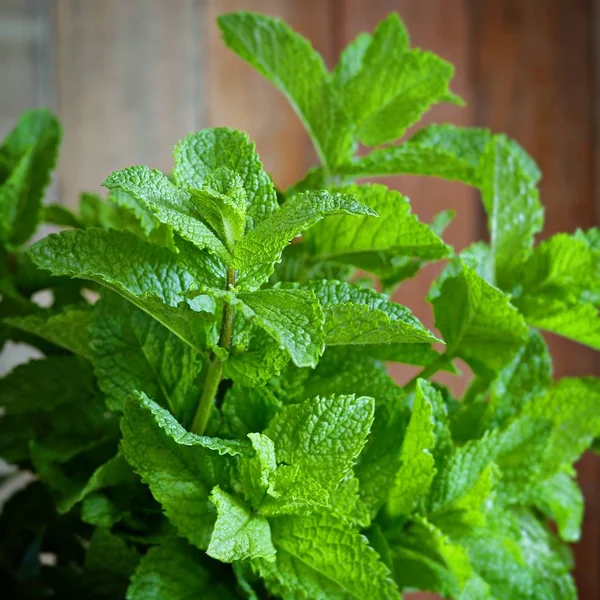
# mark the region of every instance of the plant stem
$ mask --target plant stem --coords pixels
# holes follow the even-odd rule
[[[191,431],[199,435],[203,435],[206,429],[210,416],[214,401],[221,379],[223,367],[223,361],[213,352],[211,355],[202,393],[192,424]],[[235,307],[228,302],[224,301],[220,333],[218,346],[227,350],[230,346],[233,330]],[[226,290],[235,286],[236,280],[236,271],[228,267],[227,274]]]
[[[443,368],[448,361],[450,357],[445,353],[438,357],[435,361],[428,365],[419,373],[404,386],[404,388],[407,392],[411,392],[415,387],[418,379],[421,378],[426,379],[430,377]]]

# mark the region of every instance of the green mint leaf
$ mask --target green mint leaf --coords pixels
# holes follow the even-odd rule
[[[300,367],[315,367],[324,349],[323,314],[314,294],[310,291],[296,290],[259,290],[251,293],[241,293],[238,297],[242,303],[242,309],[256,324],[262,328],[283,348],[287,351],[296,365]]]
[[[401,343],[412,344],[427,344],[439,340],[420,323],[405,306],[391,302],[387,296],[370,289],[344,282],[323,280],[309,282],[305,287],[313,291],[322,306],[325,317],[326,346],[343,345],[363,345]]]
[[[597,409],[600,398],[600,383],[596,378],[564,378],[555,383],[545,396],[536,399],[528,403],[522,413],[529,418],[549,421],[554,425],[548,451],[545,461],[551,473],[559,470],[561,465],[569,465],[575,462],[591,444],[593,439],[600,434],[600,415]]]
[[[491,426],[500,426],[519,414],[525,405],[533,399],[544,395],[550,385],[552,372],[552,364],[547,345],[539,333],[531,331],[526,342],[518,352],[513,360],[500,371],[497,378],[492,385],[488,411]]]
[[[339,61],[335,68],[331,74],[333,87],[339,91],[346,83],[357,75],[361,71],[366,53],[371,43],[372,39],[372,35],[364,32],[360,34],[342,50]]]
[[[231,353],[223,367],[223,376],[241,385],[250,387],[263,386],[272,378],[278,375],[290,360],[291,355],[284,347],[262,328],[257,326],[252,332],[250,342],[239,354]]]
[[[103,185],[110,189],[119,189],[127,192],[143,203],[155,216],[162,223],[171,227],[185,239],[191,242],[200,249],[206,249],[222,259],[227,260],[228,254],[224,244],[202,220],[200,212],[187,191],[176,186],[162,173],[144,166],[135,166],[113,173],[104,181]]]
[[[207,600],[234,600],[237,596],[222,583],[215,579],[211,572],[211,567],[199,551],[183,540],[174,538],[151,548],[141,560],[131,579],[131,583],[127,591],[127,600],[181,600],[187,597],[198,597]]]
[[[342,194],[332,194],[326,191],[318,191],[299,194],[283,204],[281,208],[237,243],[233,253],[233,266],[241,270],[247,270],[263,265],[268,265],[279,261],[283,250],[292,240],[296,236],[309,227],[313,226],[325,216],[342,214],[376,216],[375,211],[359,202],[352,195]],[[263,280],[258,282],[257,288],[272,272],[272,268]]]
[[[267,428],[269,422],[281,408],[281,403],[267,387],[248,387],[235,383],[227,392],[224,399],[221,412],[222,416],[222,425],[223,436],[242,438],[250,433],[262,431]]]
[[[202,367],[202,363],[199,353],[149,315],[115,294],[108,293],[95,307],[94,319],[89,332],[91,342],[94,370],[99,386],[109,399],[109,406],[114,410],[120,410],[126,397],[136,391],[142,391],[170,410],[181,422],[190,422],[200,392],[195,383]]]
[[[576,542],[580,540],[584,508],[584,500],[582,492],[576,480],[566,473],[558,473],[554,476],[543,482],[531,492],[531,502],[550,519],[556,522],[561,539],[567,542]]]
[[[364,445],[373,420],[374,404],[372,398],[339,395],[328,398],[317,397],[287,408],[275,417],[264,433],[273,441],[278,465],[271,492],[275,499],[275,510],[279,511],[289,501],[293,503],[296,499],[302,504],[311,501],[309,490],[322,490],[323,499],[327,497],[327,493],[334,490],[351,470]]]
[[[436,326],[442,333],[447,345],[447,355],[454,357],[461,357],[477,372],[497,371],[504,367],[514,356],[522,344],[527,334],[527,328],[522,317],[510,303],[508,296],[485,281],[459,259],[455,259],[442,275],[437,289],[432,290],[430,299],[434,309]]]
[[[77,216],[68,208],[60,204],[49,204],[42,207],[42,215],[39,222],[57,225],[64,227],[78,228],[82,227],[82,224]]]
[[[374,146],[393,141],[402,136],[409,127],[419,121],[426,112],[436,103],[445,102],[461,103],[460,99],[454,99],[449,93],[448,87],[454,72],[453,66],[432,53],[416,49],[405,52],[399,60],[391,67],[396,71],[394,79],[381,80],[378,87],[382,87],[383,93],[375,110],[369,114],[365,114],[358,123],[357,137],[365,145]]]
[[[525,600],[536,600],[544,598],[558,598],[568,600],[576,600],[577,595],[574,583],[568,572],[570,567],[562,557],[565,551],[534,515],[524,509],[513,511],[496,513],[494,521],[489,527],[461,540],[468,550],[470,559],[474,569],[489,584],[493,599],[510,600],[521,597]]]
[[[396,13],[391,13],[388,17],[379,23],[372,36],[361,36],[343,53],[339,69],[333,72],[332,81],[339,94],[345,110],[355,124],[360,124],[386,105],[401,90],[405,87],[402,83],[403,60],[408,49],[409,41],[406,28]]]
[[[261,561],[258,566],[260,573],[266,580],[267,586],[272,592],[285,598],[326,598],[334,600],[349,598],[364,600],[398,600],[400,595],[391,578],[389,570],[379,559],[378,555],[367,543],[366,538],[348,527],[337,518],[326,515],[288,516],[272,520],[273,541],[277,549],[276,563]]]
[[[223,491],[217,486],[212,491],[210,498],[217,509],[217,517],[209,546],[206,551],[208,555],[224,562],[231,562],[235,560],[254,559],[261,558],[267,561],[274,561],[276,552],[271,539],[271,533],[269,523],[265,518],[255,514],[244,503]]]
[[[330,84],[326,68],[321,57],[312,47],[310,42],[292,30],[280,20],[253,13],[238,12],[219,16],[217,21],[222,33],[225,44],[275,85],[288,99],[309,133],[322,162],[332,167],[346,160],[351,152],[353,144],[351,124],[340,105],[337,97]]]
[[[66,349],[85,358],[90,359],[91,354],[87,329],[92,319],[92,311],[82,308],[72,307],[59,312],[51,311],[26,316],[4,319],[4,323],[45,339],[51,343]]]
[[[51,172],[55,165],[62,133],[60,125],[54,115],[46,110],[33,110],[24,113],[15,127],[5,138],[0,149],[0,240],[17,246],[28,240],[35,230],[41,217],[43,193],[50,182]]]
[[[127,230],[152,243],[164,246],[177,253],[177,249],[172,227],[161,222],[147,205],[140,199],[120,188],[114,188],[109,192],[108,200],[115,205],[116,209],[110,219],[115,224],[98,224],[101,226]],[[81,201],[80,209],[83,215],[84,209],[84,194]],[[98,225],[87,223],[88,227]],[[135,216],[135,221],[131,219],[131,215]]]
[[[259,507],[263,500],[268,489],[271,478],[276,471],[277,463],[274,444],[272,440],[265,435],[258,433],[250,433],[246,436],[250,439],[254,452],[253,456],[246,457],[240,461],[239,468],[240,476],[243,482],[245,495],[253,507]]]
[[[113,525],[122,520],[124,514],[106,495],[96,492],[88,495],[83,498],[81,504],[81,520],[85,523],[87,523],[96,527],[111,528]]]
[[[54,274],[69,275],[91,280],[106,286],[122,295],[165,325],[185,341],[197,347],[204,348],[205,323],[189,305],[185,295],[192,286],[223,288],[225,284],[225,272],[222,264],[204,253],[198,251],[182,242],[177,255],[166,249],[146,243],[130,233],[91,229],[84,231],[70,231],[48,236],[30,248],[29,252],[34,262],[41,268],[49,270]]]
[[[199,190],[190,187],[189,191],[193,201],[203,218],[217,233],[229,249],[243,236],[246,224],[246,212],[248,202],[241,178],[234,172],[226,168],[217,169],[206,177],[204,181],[204,189]]]
[[[264,171],[254,145],[245,133],[225,128],[212,128],[190,135],[181,141],[174,149],[175,164],[173,174],[179,186],[212,192],[226,193],[220,178],[223,174],[223,169],[227,169],[239,177],[246,195],[246,230],[252,229],[274,212],[278,206],[275,189],[270,178]]]
[[[410,514],[418,501],[427,494],[436,472],[432,452],[435,442],[433,412],[433,408],[429,395],[436,392],[420,378],[417,383],[411,417],[403,440],[400,458],[400,467],[396,474],[393,486],[390,491],[387,505],[389,513],[393,516]]]
[[[600,305],[600,253],[591,246],[582,234],[578,235],[558,234],[538,245],[529,259],[516,274],[513,281],[513,292],[516,305],[532,325],[573,339],[596,348],[600,348],[600,322],[596,306]]]
[[[232,467],[229,455],[240,453],[244,447],[241,443],[198,436],[186,432],[168,412],[142,394],[128,400],[124,407],[124,417],[121,423],[123,437],[121,448],[126,459],[149,486],[154,496],[162,506],[165,513],[181,535],[200,548],[207,549],[215,519],[214,508],[209,499],[210,491],[217,485],[228,488],[230,471]]]
[[[491,502],[494,498],[494,494],[497,483],[500,478],[500,473],[498,468],[494,463],[490,463],[483,471],[473,486],[463,495],[448,503],[435,512],[429,515],[430,520],[447,534],[459,536],[470,529],[476,529],[485,525],[488,511],[491,507]]]
[[[398,146],[377,149],[361,157],[356,157],[350,162],[340,167],[339,172],[344,175],[360,178],[401,174],[428,175],[450,180],[454,180],[477,186],[480,180],[480,168],[481,158],[491,135],[487,129],[465,128],[449,125],[432,124],[420,130],[406,142]]]
[[[108,529],[102,528],[97,528],[91,538],[89,547],[86,554],[85,565],[85,569],[100,571],[107,573],[111,573],[122,577],[127,578],[131,575],[137,566],[140,560],[140,556],[135,548],[129,545],[120,537],[112,533]]]
[[[412,215],[409,202],[399,193],[377,184],[341,188],[340,192],[354,195],[363,203],[379,215],[379,220],[366,216],[332,216],[324,223],[317,225],[305,234],[306,242],[315,256],[348,263],[369,271],[375,261],[379,261],[379,254],[387,251],[399,256],[418,256],[431,259],[445,257],[448,253],[449,249],[431,230],[426,224],[420,222],[416,216]]]
[[[459,598],[463,589],[472,576],[473,572],[466,549],[454,542],[433,524],[421,516],[408,523],[402,531],[398,532],[393,531],[388,533],[388,542],[392,557],[392,567],[394,578],[400,589],[414,589],[427,590],[449,596]]]
[[[480,503],[485,492],[489,494],[493,475],[488,469],[495,459],[498,449],[498,435],[488,432],[480,439],[470,441],[458,448],[445,462],[437,474],[433,482],[428,500],[430,512],[435,513],[454,506],[463,507],[473,506],[471,500],[476,503]]]
[[[481,197],[488,215],[492,251],[494,256],[496,280],[502,288],[512,276],[513,270],[529,256],[533,247],[534,235],[542,230],[543,224],[544,212],[539,200],[539,193],[535,186],[536,180],[532,177],[530,160],[519,146],[504,136],[494,136],[489,143],[482,158],[481,175]]]

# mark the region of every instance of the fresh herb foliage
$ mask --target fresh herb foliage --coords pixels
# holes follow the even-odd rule
[[[2,597],[167,600],[186,597],[304,600],[395,599],[407,590],[426,590],[461,600],[575,599],[568,543],[579,539],[584,504],[572,466],[600,434],[600,382],[592,378],[552,380],[551,357],[539,330],[548,330],[600,350],[600,235],[597,229],[556,235],[536,244],[543,222],[536,165],[516,142],[485,130],[432,124],[391,146],[437,102],[462,103],[450,89],[453,67],[432,53],[411,48],[407,31],[395,13],[350,44],[331,73],[309,43],[279,20],[247,12],[219,17],[224,42],[287,96],[312,139],[321,162],[289,190],[277,190],[245,133],[217,127],[191,135],[176,145],[171,175],[137,165],[107,176],[108,200],[84,193],[78,214],[40,203],[57,155],[61,127],[45,110],[26,113],[0,147],[1,339],[28,342],[44,355],[16,368],[0,382],[0,451],[6,461],[35,472],[38,480],[12,497],[0,517]],[[457,253],[440,238],[452,215],[442,212],[431,226],[417,219],[403,194],[380,185],[356,184],[358,178],[402,173],[441,177],[478,188],[489,220],[490,238]],[[391,300],[395,288],[429,262],[444,260],[447,265],[429,291],[437,332],[426,329],[408,308]],[[455,373],[459,357],[472,368],[473,380],[462,400],[429,379],[442,369]],[[385,362],[419,365],[421,374],[401,387],[386,374]],[[69,229],[24,247],[40,222],[55,223]],[[31,298],[42,289],[52,291],[53,306],[41,309]],[[84,291],[93,290],[100,298],[92,305]],[[373,149],[357,155],[358,142]],[[53,567],[39,557],[53,555]],[[372,277],[356,279],[357,269]]]

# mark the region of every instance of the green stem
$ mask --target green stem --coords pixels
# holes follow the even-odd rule
[[[203,435],[206,429],[211,413],[215,398],[221,379],[223,368],[223,361],[214,353],[212,353],[201,396],[194,418],[191,429],[195,433],[199,435]],[[223,309],[220,334],[219,339],[219,346],[227,350],[230,346],[233,330],[235,307],[225,300]],[[236,282],[236,271],[228,267],[227,274],[226,290],[234,287]]]
[[[428,365],[419,373],[404,386],[404,388],[407,392],[411,392],[415,387],[418,379],[420,378],[425,379],[429,378],[443,368],[450,358],[446,353],[439,356],[435,361]]]

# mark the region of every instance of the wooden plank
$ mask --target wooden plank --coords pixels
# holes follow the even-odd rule
[[[207,0],[204,34],[207,46],[206,66],[207,94],[207,123],[211,126],[226,126],[246,131],[255,142],[262,161],[278,186],[285,187],[301,177],[309,166],[317,163],[317,157],[302,125],[287,101],[277,89],[269,82],[227,48],[221,40],[220,32],[215,22],[217,15],[237,10],[249,10],[284,19],[292,27],[311,40],[315,48],[330,62],[335,52],[335,41],[331,34],[333,27],[331,8],[334,4],[328,0]]]
[[[591,3],[587,0],[564,2],[560,0],[484,0],[473,4],[473,24],[475,56],[474,84],[477,91],[477,122],[516,138],[536,159],[544,175],[540,194],[546,209],[545,236],[561,231],[572,231],[578,227],[587,228],[595,224],[592,122],[595,118],[591,72],[592,48],[590,20]],[[580,479],[586,499],[586,512],[583,540],[575,547],[577,582],[581,598],[600,598],[600,461],[589,454],[580,463]],[[599,374],[600,364],[597,353],[556,336],[548,336],[557,376]]]
[[[372,31],[376,24],[393,11],[397,11],[406,24],[411,38],[411,45],[435,52],[456,66],[456,70],[452,88],[466,100],[467,108],[450,105],[436,105],[425,117],[419,126],[433,122],[448,122],[466,126],[472,124],[474,113],[472,108],[473,96],[470,83],[471,65],[469,38],[469,13],[467,0],[429,0],[422,2],[407,0],[377,0],[366,2],[359,0],[343,0],[337,17],[341,30],[339,36],[341,44],[345,45],[361,31]],[[480,206],[474,190],[456,182],[448,182],[426,177],[405,176],[381,179],[384,184],[400,191],[411,199],[414,211],[423,220],[430,221],[436,213],[446,209],[456,209],[456,217],[444,236],[447,242],[460,250],[482,234],[482,219]],[[402,284],[395,299],[411,308],[416,315],[429,327],[433,327],[433,317],[431,307],[425,298],[431,282],[440,271],[440,264],[425,268],[417,277]],[[392,365],[391,372],[400,381],[408,381],[418,370],[406,365]],[[451,385],[458,393],[464,386],[465,378],[461,381],[455,377],[441,374],[439,380]]]
[[[169,172],[172,166],[171,152],[175,143],[190,132],[201,128],[203,119],[202,40],[200,34],[202,23],[202,3],[191,0],[179,0],[175,3],[169,0],[56,0],[57,14],[59,112],[65,128],[61,169],[65,202],[73,206],[82,190],[98,192],[102,181],[114,170],[134,164],[145,164]]]
[[[0,53],[2,69],[2,83],[0,87],[0,139],[10,130],[22,112],[29,109],[42,107],[56,109],[56,92],[54,82],[54,51],[53,4],[42,0],[0,0]],[[57,187],[52,185],[47,196],[53,201],[57,198]]]

